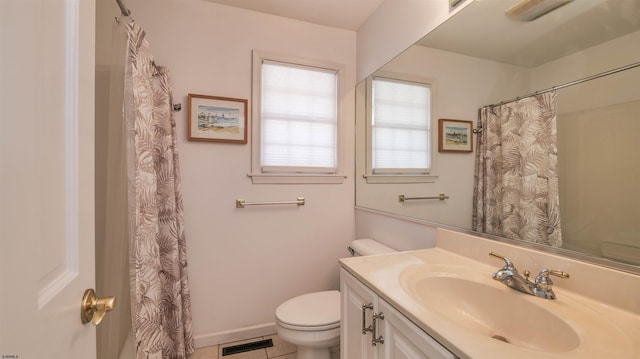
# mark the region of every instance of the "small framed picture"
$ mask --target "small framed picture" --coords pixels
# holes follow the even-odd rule
[[[247,144],[247,100],[233,98],[188,94],[189,107],[188,112],[188,128],[187,133],[189,141],[204,141],[225,142]]]
[[[472,121],[445,119],[439,119],[438,128],[438,152],[473,152],[473,136],[472,129],[473,125]]]

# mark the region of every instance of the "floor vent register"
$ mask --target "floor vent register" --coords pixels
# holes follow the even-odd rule
[[[273,347],[273,342],[271,338],[266,340],[261,340],[249,343],[248,343],[226,347],[222,348],[222,356],[226,356],[245,352],[272,347]]]

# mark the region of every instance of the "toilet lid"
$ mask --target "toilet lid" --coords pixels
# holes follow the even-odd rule
[[[302,327],[323,327],[319,329],[328,329],[339,326],[340,322],[340,291],[332,291],[318,292],[306,294],[290,299],[279,306],[276,310],[276,317],[278,321],[289,326]]]

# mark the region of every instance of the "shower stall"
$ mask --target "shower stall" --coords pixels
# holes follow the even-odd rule
[[[108,293],[117,297],[116,310],[110,313],[97,328],[97,358],[119,358],[126,359],[135,358],[130,305],[128,240],[129,234],[127,206],[126,138],[123,117],[124,78],[127,37],[123,24],[125,17],[117,22],[112,14],[118,14],[117,5],[113,0],[96,0],[96,70],[95,157],[96,249],[96,288],[99,293]]]
[[[95,21],[99,36],[96,42],[96,143],[95,153],[96,235],[96,286],[99,291],[113,294],[120,299],[120,308],[97,330],[97,350],[100,358],[129,358],[134,350],[136,358],[163,357],[182,359],[194,351],[183,206],[176,125],[172,108],[172,94],[169,70],[155,62],[144,30],[134,21],[122,0],[115,0],[118,8],[115,12],[98,6],[99,19],[102,12],[121,15],[108,22]]]

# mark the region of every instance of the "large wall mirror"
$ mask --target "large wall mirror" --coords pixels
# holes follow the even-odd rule
[[[522,1],[514,0],[472,1],[472,3],[372,75],[428,82],[432,90],[430,135],[433,164],[427,180],[423,181],[400,177],[389,180],[380,180],[371,174],[367,149],[372,144],[367,129],[371,116],[371,80],[358,84],[356,94],[356,205],[469,230],[472,226],[476,145],[477,134],[468,133],[474,140],[473,152],[438,152],[438,119],[472,121],[473,128],[478,127],[479,109],[492,104],[498,104],[556,87],[557,170],[562,241],[555,252],[586,254],[596,262],[640,274],[640,66],[640,0],[578,0],[570,2],[534,20],[522,21],[508,17],[504,11]],[[399,201],[400,194],[409,197],[437,197],[433,199]],[[442,200],[437,198],[441,193],[449,198]]]

